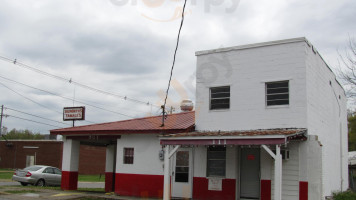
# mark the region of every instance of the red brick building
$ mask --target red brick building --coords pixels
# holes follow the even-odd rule
[[[7,141],[0,141],[0,168],[8,168],[13,169],[20,168],[24,168],[27,166],[36,164],[39,165],[47,165],[62,168],[62,159],[63,143],[62,141],[48,140],[9,140]],[[79,171],[80,174],[105,174],[105,161],[106,151],[105,147],[85,145],[81,145],[80,148]],[[94,160],[97,162],[92,162]]]

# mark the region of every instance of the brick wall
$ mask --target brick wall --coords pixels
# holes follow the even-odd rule
[[[79,173],[82,174],[105,174],[106,151],[105,147],[92,146],[86,145],[80,145],[79,166]]]
[[[61,169],[62,165],[62,161],[63,141],[26,141],[16,140],[14,141],[0,141],[0,168],[9,168],[13,169],[18,168],[22,168],[26,167],[26,156],[35,156],[36,164],[41,165],[47,165],[57,167]],[[79,174],[104,174],[105,170],[105,158],[106,148],[104,147],[81,145],[80,150]]]

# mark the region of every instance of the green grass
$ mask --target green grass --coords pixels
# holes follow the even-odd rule
[[[333,199],[336,200],[355,200],[356,198],[356,193],[351,191],[346,191],[344,192],[339,192],[333,193]]]
[[[11,180],[12,176],[13,176],[13,172],[0,172],[0,179],[7,179]]]
[[[14,169],[6,168],[0,168],[0,171],[16,171]]]
[[[30,193],[39,193],[37,191],[33,190],[8,190],[3,192],[13,194]]]
[[[85,182],[105,182],[105,175],[79,175],[78,177],[78,181]]]

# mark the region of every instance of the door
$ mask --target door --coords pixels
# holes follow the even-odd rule
[[[241,148],[240,173],[240,199],[259,199],[260,197],[260,149],[256,148],[243,148],[242,150]]]
[[[49,167],[47,168],[42,172],[44,180],[45,180],[45,184],[48,185],[53,185],[55,180],[53,168]]]
[[[192,150],[190,149],[181,149],[176,152],[173,162],[172,183],[172,197],[185,198],[191,198],[192,196],[192,160],[193,162],[192,154]]]

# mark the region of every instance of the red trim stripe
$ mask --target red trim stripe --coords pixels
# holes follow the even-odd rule
[[[114,173],[112,172],[106,172],[105,175],[105,192],[113,192],[114,190],[113,179],[114,179],[113,175],[114,177]]]
[[[271,180],[261,180],[261,200],[271,200]]]
[[[134,196],[144,198],[148,198],[152,197],[157,198],[162,198],[163,196],[163,188],[164,176],[162,175],[155,175],[133,174],[128,174],[116,173],[115,180],[115,193],[124,196]]]
[[[62,171],[61,188],[63,190],[77,190],[78,180],[78,172]]]
[[[308,200],[308,182],[302,181],[300,181],[299,184],[299,200]]]

